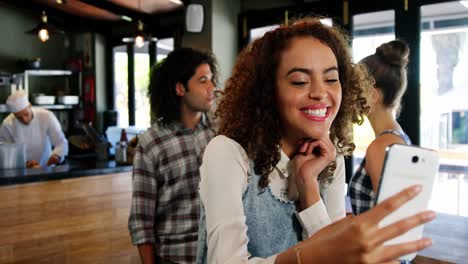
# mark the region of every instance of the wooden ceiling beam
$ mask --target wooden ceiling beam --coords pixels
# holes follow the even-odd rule
[[[32,16],[37,17],[37,21],[39,21],[42,10],[45,10],[47,14],[49,22],[53,23],[54,25],[59,27],[67,32],[71,31],[74,32],[86,31],[87,30],[92,29],[97,32],[107,32],[114,22],[112,22],[90,19],[85,18],[61,11],[46,5],[44,5],[31,1],[4,0],[0,0],[0,3],[3,3],[12,8],[15,8]]]
[[[114,3],[110,1],[105,1],[99,0],[101,1],[91,0],[77,0],[79,1],[108,11],[120,16],[126,16],[132,18],[133,20],[137,20],[139,19],[143,21],[144,22],[150,20],[152,17],[152,15],[149,15],[143,12],[134,11],[134,10],[123,7]]]

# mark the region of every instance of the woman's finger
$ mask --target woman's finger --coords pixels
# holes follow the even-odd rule
[[[433,220],[436,216],[435,212],[431,211],[425,211],[404,219],[398,221],[385,227],[376,230],[376,234],[371,236],[371,240],[370,243],[372,247],[376,247],[386,241],[405,233],[410,230],[416,227]]]
[[[398,193],[388,198],[382,202],[378,204],[370,210],[358,216],[364,218],[369,219],[370,223],[377,224],[386,216],[396,210],[404,204],[411,200],[420,193],[422,188],[421,185],[414,185],[404,189]]]
[[[306,152],[309,144],[309,142],[303,142],[299,151],[300,154],[302,154]]]
[[[314,141],[309,142],[308,147],[306,153],[306,155],[312,155],[314,150],[316,147],[320,147],[320,141],[318,140]]]
[[[373,252],[370,258],[372,263],[378,263],[392,261],[402,256],[416,252],[428,247],[428,246],[432,245],[432,240],[429,238],[423,238],[418,240],[404,243],[397,244],[395,245],[383,246]]]

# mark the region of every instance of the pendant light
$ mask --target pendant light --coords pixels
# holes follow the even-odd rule
[[[45,11],[43,11],[41,17],[41,21],[32,29],[28,31],[25,32],[29,34],[37,35],[39,39],[41,42],[45,42],[50,38],[50,34],[58,33],[63,34],[64,32],[60,30],[57,29],[48,23],[48,18]]]
[[[49,31],[47,25],[47,19],[48,19],[46,14],[44,10],[41,17],[41,24],[43,24],[43,27],[38,31],[38,35],[39,39],[43,42],[46,42],[49,38]]]
[[[41,42],[46,42],[49,38],[50,37],[48,28],[47,23],[47,21],[48,19],[46,14],[45,11],[43,11],[41,16],[41,20],[37,26],[32,29],[26,32],[26,33],[33,34],[37,34],[37,35]]]
[[[138,24],[137,33],[135,39],[135,45],[139,48],[143,47],[144,45],[145,39],[145,35],[143,31],[144,24],[143,23],[141,20],[138,20]]]
[[[121,40],[125,43],[134,43],[135,47],[141,48],[145,45],[145,41],[157,41],[157,38],[152,37],[144,32],[144,26],[145,26],[142,20],[140,18],[137,22],[137,31],[134,37],[126,37]],[[138,2],[138,10],[141,10],[140,1],[140,0]]]

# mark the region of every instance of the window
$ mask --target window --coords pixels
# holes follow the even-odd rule
[[[121,127],[129,127],[128,102],[128,58],[125,44],[120,46],[114,47],[114,84],[115,104],[115,108],[118,112],[117,126]]]
[[[278,25],[270,25],[272,26],[267,26],[256,28],[254,28],[250,30],[249,41],[252,42],[257,39],[263,37],[264,34],[270,31],[274,30],[280,26]]]
[[[129,111],[135,111],[135,126],[144,129],[151,126],[150,105],[148,95],[148,87],[150,75],[150,58],[148,50],[148,42],[141,48],[134,47],[135,73],[135,109],[129,109],[128,94],[128,57],[126,45],[121,45],[114,48],[114,80],[115,108],[118,113],[118,127],[129,127]],[[158,62],[166,57],[174,49],[174,42],[173,38],[165,38],[157,41],[157,49],[156,53]]]
[[[148,95],[148,89],[150,70],[150,57],[148,53],[148,42],[145,42],[144,46],[140,48],[135,47],[135,113],[135,126],[139,128],[147,128],[151,126],[150,121],[150,105]]]
[[[420,73],[421,115],[420,120],[421,134],[421,146],[438,150],[440,157],[440,168],[433,195],[430,205],[431,209],[441,212],[458,215],[468,216],[468,173],[468,108],[467,104],[468,94],[468,36],[468,10],[460,0],[438,4],[421,6],[421,26]]]

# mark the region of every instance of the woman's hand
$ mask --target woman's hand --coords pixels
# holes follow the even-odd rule
[[[298,152],[292,160],[294,170],[295,180],[299,196],[300,205],[302,210],[307,208],[320,200],[319,186],[317,179],[318,175],[336,158],[336,148],[332,143],[328,136],[317,140],[309,140],[302,143]]]
[[[385,217],[416,196],[421,190],[421,186],[412,186],[393,196],[384,201],[365,213],[354,217],[352,216],[341,220],[322,229],[307,240],[301,245],[302,249],[301,261],[308,264],[308,260],[321,260],[316,263],[381,263],[393,261],[399,257],[410,253],[418,251],[431,245],[431,240],[427,238],[405,243],[392,245],[383,245],[383,243],[406,232],[411,229],[434,219],[436,214],[431,211],[422,212],[394,223],[385,227],[379,228],[378,223]]]

